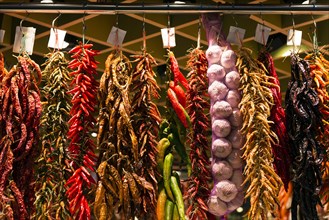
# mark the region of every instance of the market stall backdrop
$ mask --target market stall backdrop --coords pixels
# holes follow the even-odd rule
[[[230,26],[237,26],[246,29],[246,33],[243,42],[244,46],[253,49],[255,53],[264,46],[254,41],[255,30],[258,23],[266,25],[272,29],[268,43],[271,51],[275,52],[274,56],[276,71],[278,72],[283,94],[283,96],[290,76],[290,60],[283,55],[285,51],[286,37],[288,30],[293,28],[292,21],[294,18],[296,29],[303,31],[302,45],[307,49],[313,47],[310,36],[314,29],[314,22],[316,22],[317,27],[319,47],[323,49],[323,53],[328,56],[329,52],[325,51],[329,46],[329,13],[325,12],[319,15],[312,15],[312,11],[308,14],[299,15],[263,14],[253,14],[249,15],[243,14],[223,14],[223,30],[227,34]],[[143,14],[132,14],[107,15],[103,14],[85,14],[85,21],[86,29],[85,33],[86,39],[94,43],[96,49],[100,50],[101,54],[97,58],[100,63],[98,71],[103,72],[105,59],[113,49],[112,45],[106,42],[111,28],[118,22],[118,27],[128,32],[127,33],[122,46],[122,50],[128,55],[139,54],[142,46],[142,40]],[[27,15],[20,13],[2,13],[0,8],[0,28],[6,31],[3,44],[0,45],[0,51],[4,53],[6,58],[6,65],[9,67],[15,64],[16,60],[11,55],[15,34],[15,27],[19,25],[20,21],[24,19],[23,26],[36,28],[36,36],[32,58],[43,63],[44,59],[43,57],[49,50],[47,47],[49,36],[49,31],[53,20],[58,14],[36,13]],[[169,13],[170,23],[170,27],[175,27],[176,33],[176,47],[172,49],[175,53],[182,69],[185,69],[187,58],[187,50],[192,47],[196,47],[199,19],[199,13],[195,13],[181,14]],[[165,49],[163,49],[160,29],[168,26],[168,13],[162,13],[152,14],[146,13],[145,15],[147,47],[158,62],[158,68],[160,76],[164,71],[166,59],[165,54]],[[57,27],[67,31],[67,36],[65,40],[69,42],[71,47],[82,38],[82,22],[84,15],[83,14],[62,14],[57,20]],[[198,0],[191,3],[202,4],[286,4],[289,1],[267,0],[258,0],[250,1]],[[125,1],[109,1],[106,3],[118,3],[122,4],[137,3],[165,3],[168,1],[134,0],[127,0]],[[205,50],[207,46],[205,34],[202,29],[201,44]],[[329,0],[323,0],[315,2],[318,4],[328,4]],[[8,2],[13,3],[16,1],[5,0],[0,2]],[[64,2],[77,3],[79,1],[64,1]],[[294,3],[300,4],[304,1],[294,1]]]

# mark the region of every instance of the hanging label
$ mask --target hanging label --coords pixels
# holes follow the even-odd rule
[[[161,32],[163,44],[163,48],[175,47],[176,46],[175,37],[175,28],[171,27],[173,28],[165,28],[161,29]]]
[[[265,26],[260,24],[257,24],[257,26],[255,34],[255,41],[261,44],[266,45],[271,29],[271,28]]]
[[[233,44],[235,44],[241,46],[242,44],[242,42],[244,38],[245,32],[247,30],[238,27],[230,26],[229,33],[227,37],[227,41]]]
[[[107,42],[115,46],[122,46],[122,44],[126,34],[126,31],[125,31],[114,26],[113,26],[107,40]]]
[[[33,51],[34,42],[35,38],[36,29],[32,27],[21,27],[17,26],[16,28],[15,39],[13,48],[13,52],[15,53],[19,53],[26,52],[30,55],[32,55]]]
[[[63,30],[55,29],[51,28],[50,31],[50,35],[48,43],[48,47],[51,48],[60,49],[64,48],[64,40],[66,33],[67,32]]]
[[[292,46],[290,45],[299,46],[301,45],[302,35],[302,31],[291,29],[288,31],[287,40],[287,45]]]
[[[0,43],[3,43],[5,32],[5,30],[1,29],[0,32]]]

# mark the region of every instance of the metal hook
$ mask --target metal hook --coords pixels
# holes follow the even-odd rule
[[[83,24],[82,31],[82,43],[84,46],[85,42],[85,29],[86,31],[85,18],[86,13],[85,11],[83,16],[82,23]]]
[[[201,24],[202,22],[201,17],[201,13],[199,16],[198,26],[198,30],[197,43],[197,48],[200,48],[201,34]]]
[[[23,22],[29,17],[29,14],[26,10],[26,15],[20,22],[20,29],[21,33],[23,33],[22,26]]]
[[[142,25],[143,43],[143,50],[146,50],[146,35],[145,20],[145,16],[144,5],[144,1],[142,2],[143,10],[143,16]]]
[[[58,15],[52,22],[52,28],[55,29],[55,23],[57,20],[61,15],[60,11]]]

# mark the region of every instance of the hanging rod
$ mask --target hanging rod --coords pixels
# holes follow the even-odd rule
[[[105,14],[113,14],[117,13],[121,14],[136,13],[169,13],[180,14],[189,13],[187,14],[196,13],[211,13],[216,12],[230,14],[260,14],[258,13],[267,14],[308,14],[312,13],[313,15],[320,14],[329,13],[329,4],[306,4],[280,5],[258,4],[220,4],[216,5],[184,4],[144,4],[146,5],[138,4],[113,4],[91,3],[76,4],[56,3],[47,4],[39,3],[0,3],[0,13],[6,13],[10,12],[21,13],[72,13]]]

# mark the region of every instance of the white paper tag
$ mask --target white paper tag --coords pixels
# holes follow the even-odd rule
[[[257,24],[257,27],[255,33],[255,41],[261,44],[266,45],[271,29],[271,28],[265,26],[260,24]]]
[[[287,45],[301,46],[299,45],[301,45],[302,35],[302,31],[291,29],[288,31],[287,40]]]
[[[50,48],[61,49],[64,47],[64,40],[66,33],[67,32],[63,30],[55,29],[51,28],[50,31],[50,35],[48,43],[48,47]]]
[[[227,37],[227,41],[233,44],[240,45],[241,47],[241,44],[244,38],[245,32],[247,30],[238,27],[230,26],[229,33]]]
[[[36,29],[32,27],[24,27],[20,28],[18,25],[16,28],[15,39],[13,48],[13,52],[16,53],[26,52],[30,55],[32,55],[33,51],[34,41],[35,37]],[[21,31],[22,29],[22,33]]]
[[[171,27],[173,28],[165,28],[161,29],[161,32],[163,44],[163,48],[174,47],[176,46],[175,37],[175,28]]]
[[[107,40],[107,42],[115,46],[122,46],[123,41],[126,34],[126,31],[125,31],[114,26],[113,26]]]
[[[5,30],[1,29],[0,32],[0,43],[3,43],[5,32]]]

